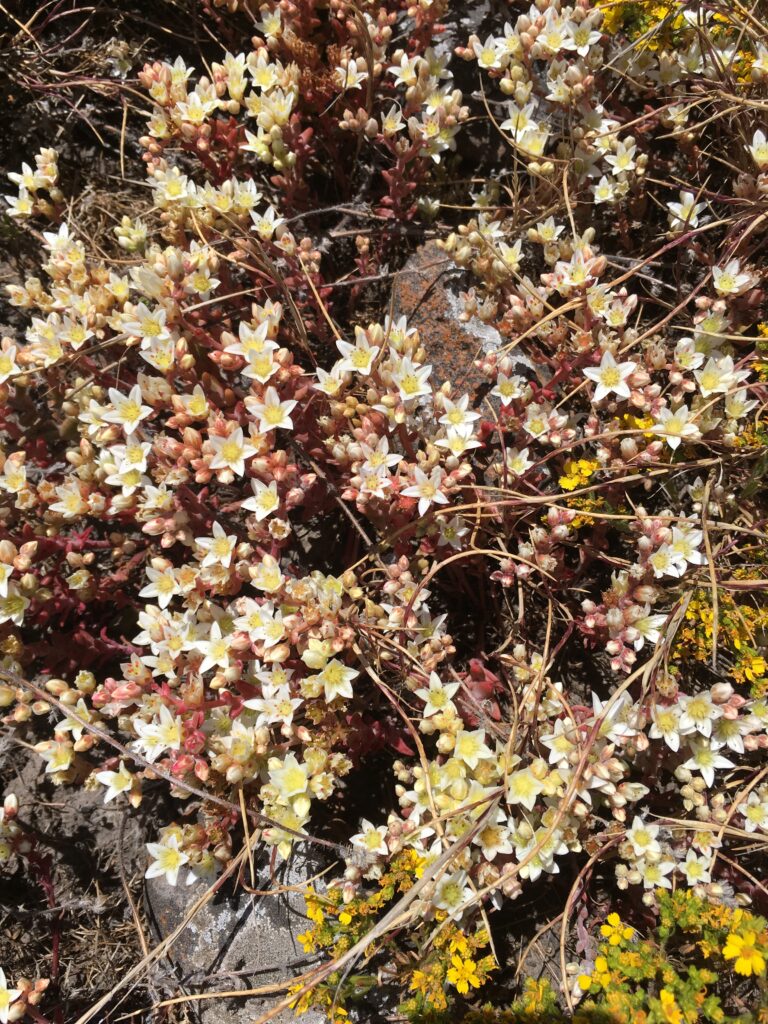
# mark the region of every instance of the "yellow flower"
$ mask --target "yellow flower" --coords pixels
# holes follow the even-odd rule
[[[582,459],[567,459],[564,465],[565,474],[559,478],[559,485],[566,490],[573,490],[588,483],[592,475],[600,468],[598,462],[592,460]]]
[[[708,941],[706,940],[699,940],[698,945],[704,958],[709,959],[717,951],[717,947]]]
[[[321,900],[310,886],[305,894],[306,909],[307,917],[316,924],[322,924],[325,918],[325,914],[321,906]]]
[[[314,951],[316,947],[314,931],[312,930],[307,930],[307,931],[298,935],[297,938],[302,945],[306,954]]]
[[[574,490],[580,486],[580,479],[576,476],[568,475],[564,475],[559,478],[559,486],[565,490]]]
[[[426,973],[420,970],[414,970],[409,987],[409,990],[418,992],[426,996],[428,994],[430,987],[430,982]]]
[[[601,926],[601,934],[608,939],[610,945],[615,946],[620,945],[622,941],[631,939],[634,935],[634,930],[630,927],[624,925],[617,913],[613,913],[608,916],[606,923]]]
[[[308,1011],[313,1003],[311,1001],[313,992],[306,992],[299,998],[289,1005],[298,1017]],[[288,991],[292,994],[301,990],[303,983],[299,982],[291,986]]]
[[[447,1009],[447,1000],[446,995],[442,988],[436,988],[432,990],[430,998],[430,1006],[433,1011],[441,1011]]]
[[[603,20],[601,26],[602,31],[613,36],[622,26],[626,11],[627,5],[623,2],[613,2],[598,5],[603,12]]]
[[[338,919],[340,923],[345,926],[350,924],[352,920],[352,915],[347,911],[342,911],[339,915]]]
[[[639,953],[635,952],[625,951],[619,955],[619,962],[622,968],[626,968],[637,969],[641,967],[642,959]]]
[[[735,960],[734,968],[737,973],[749,976],[753,974],[760,975],[764,973],[766,964],[763,954],[755,947],[756,939],[756,933],[748,930],[743,936],[733,933],[729,933],[723,952],[724,958]]]
[[[451,937],[448,946],[449,952],[453,954],[457,953],[463,956],[467,956],[469,949],[467,939],[463,932],[458,929]]]
[[[595,963],[595,970],[592,976],[593,981],[602,987],[607,987],[610,981],[610,973],[607,960],[604,956],[597,956]]]
[[[670,990],[663,988],[659,994],[664,1020],[672,1024],[682,1024],[683,1020],[682,1012],[676,1002],[674,995]]]
[[[447,979],[457,990],[460,994],[466,994],[469,990],[470,983],[474,988],[479,988],[481,984],[480,979],[477,974],[477,966],[475,962],[471,960],[463,960],[458,956],[453,956],[451,961],[453,965],[447,972]]]
[[[753,683],[756,679],[766,674],[766,661],[764,657],[756,655],[746,657],[742,663],[745,676]]]
[[[524,1015],[541,1015],[549,988],[548,982],[544,979],[534,980],[530,978],[525,981],[525,990],[523,1000]]]

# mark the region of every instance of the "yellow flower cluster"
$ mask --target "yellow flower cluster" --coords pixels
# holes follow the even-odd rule
[[[600,928],[602,939],[592,969],[577,976],[578,990],[585,994],[573,1018],[575,1024],[589,1024],[595,1020],[609,1020],[614,1024],[631,1024],[640,1020],[652,1024],[693,1024],[698,1021],[725,1024],[727,1002],[733,981],[729,968],[738,976],[743,1008],[759,1012],[749,1020],[761,1020],[765,1002],[763,990],[768,954],[768,924],[765,919],[741,909],[698,896],[690,889],[657,892],[659,924],[646,938],[639,935],[612,912]],[[719,972],[702,965],[703,960],[719,960]],[[756,979],[757,984],[747,990],[742,979]]]
[[[768,627],[768,608],[759,606],[750,601],[737,601],[729,591],[718,590],[718,648],[729,655],[732,662],[731,675],[735,682],[749,685],[752,696],[763,696],[768,686],[766,656],[759,646],[761,637]],[[711,658],[714,629],[714,612],[710,591],[702,589],[695,592],[686,609],[685,620],[677,635],[673,656],[682,660],[706,662]]]
[[[755,421],[751,421],[745,424],[743,428],[735,439],[735,447],[746,449],[765,448],[768,444],[768,419],[761,417]],[[761,381],[768,381],[768,362],[758,362],[754,364]]]
[[[764,919],[739,908],[700,899],[689,889],[667,897],[671,904],[668,910],[668,918],[686,933],[703,935],[696,944],[707,959],[719,953],[727,961],[732,960],[735,972],[745,976],[761,976],[765,974],[768,955],[768,928]]]
[[[579,986],[582,991],[588,991],[594,983],[602,988],[607,987],[610,981],[610,973],[607,959],[603,956],[598,956],[595,961],[594,971],[590,974],[581,974],[578,979]]]
[[[601,933],[608,941],[610,945],[616,946],[633,939],[635,933],[634,929],[624,924],[618,914],[614,912],[609,915],[606,921],[601,927]]]
[[[488,933],[483,928],[469,935],[453,924],[448,924],[436,935],[432,951],[426,960],[422,959],[419,966],[410,976],[409,991],[414,993],[414,997],[403,1004],[400,1009],[410,1018],[418,1020],[427,1008],[431,1011],[447,1008],[448,1003],[445,988],[446,983],[454,988],[461,995],[466,995],[484,985],[489,973],[497,967],[492,956],[478,957],[476,952],[488,945]]]
[[[342,954],[366,933],[385,906],[400,894],[408,891],[423,872],[427,859],[412,848],[395,855],[388,869],[377,881],[377,890],[344,903],[342,889],[334,886],[321,896],[310,885],[305,892],[306,914],[312,926],[297,937],[307,954],[325,950],[333,957]],[[487,931],[481,929],[469,936],[440,912],[434,918],[441,926],[434,939],[432,950],[426,958],[419,958],[419,968],[405,972],[404,985],[414,996],[404,1004],[416,1014],[425,1005],[437,1011],[448,1007],[447,984],[462,995],[483,984],[496,965],[492,957],[478,957],[477,952],[489,944]],[[313,1006],[326,1010],[329,1006],[327,987],[322,986],[300,997],[293,1007],[298,1015]],[[365,956],[369,960],[378,949],[372,944]],[[355,981],[359,988],[363,979],[358,976]]]
[[[349,1024],[349,1012],[340,1005],[334,1005],[334,994],[330,987],[321,987],[305,993],[292,1004],[291,1008],[297,1017],[307,1013],[312,1007],[321,1009],[327,1014],[327,1024]],[[299,982],[289,988],[289,994],[298,993],[303,987],[304,983]]]
[[[644,41],[648,49],[659,50],[674,32],[680,31],[685,25],[680,5],[674,2],[659,2],[652,0],[609,0],[597,5],[603,12],[602,31],[612,35],[624,31],[632,40],[654,30],[649,39]],[[662,39],[662,29],[665,35]]]
[[[580,512],[573,520],[570,525],[573,530],[585,527],[591,527],[595,525],[595,517],[588,513],[610,512],[614,511],[603,496],[581,495],[568,497],[565,502],[569,508],[576,509]]]
[[[640,49],[659,53],[683,45],[687,34],[696,28],[683,16],[684,6],[674,0],[605,0],[596,6],[603,12],[602,31],[610,35],[623,33]],[[732,67],[736,80],[743,85],[752,82],[752,67],[756,55],[749,49],[741,47],[734,54]],[[737,25],[725,14],[718,11],[711,19],[710,30],[719,35],[735,36],[741,42]]]
[[[584,486],[588,484],[592,475],[600,469],[600,465],[596,460],[580,459],[568,459],[564,466],[565,473],[558,479],[559,486],[565,490],[571,491]]]
[[[617,912],[610,913],[600,929],[601,934],[607,941],[607,945],[611,947],[619,947],[632,940],[635,936],[635,930],[631,927],[624,924]],[[607,958],[603,954],[596,957],[594,969],[590,974],[582,973],[577,980],[581,991],[588,991],[592,985],[596,985],[604,989],[608,987],[611,979],[611,974]]]

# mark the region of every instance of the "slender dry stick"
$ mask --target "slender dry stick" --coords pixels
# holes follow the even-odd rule
[[[719,604],[717,580],[708,525],[708,518],[709,498],[713,481],[711,475],[707,478],[702,504],[701,517],[706,556],[710,580],[713,613],[712,630],[712,667],[715,671],[717,667],[717,654],[719,623]]]
[[[244,834],[245,846],[247,854],[252,889],[256,887],[255,870],[250,831],[248,821],[248,816],[242,784],[238,788],[238,795]]]
[[[726,863],[731,867],[735,869],[750,881],[768,897],[768,887],[740,864],[719,851],[715,851],[715,859],[721,860]]]
[[[142,953],[145,958],[148,956],[149,950],[137,906],[132,896],[126,875],[123,860],[123,851],[124,845],[123,838],[125,826],[125,814],[122,814],[119,820],[118,829],[118,848],[116,854],[117,864],[122,886],[131,911],[133,922],[142,949]]]

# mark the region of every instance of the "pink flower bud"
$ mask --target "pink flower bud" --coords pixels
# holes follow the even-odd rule
[[[111,695],[114,700],[123,701],[130,701],[139,698],[143,692],[142,688],[134,682],[130,681],[126,681],[115,686],[112,690]]]

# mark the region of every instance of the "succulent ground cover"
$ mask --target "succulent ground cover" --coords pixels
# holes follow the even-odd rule
[[[58,848],[35,815],[72,792],[125,809],[144,829],[143,873],[203,896],[232,890],[254,856],[278,871],[299,845],[316,847],[329,866],[306,889],[305,949],[314,965],[285,985],[271,1012],[319,1010],[330,1020],[493,1023],[556,1020],[668,1023],[767,1020],[768,703],[766,579],[768,110],[768,32],[761,4],[624,2],[452,5],[446,0],[192,3],[155,9],[140,47],[116,36],[87,64],[99,14],[61,4],[14,14],[7,66],[29,111],[65,109],[78,132],[96,132],[101,155],[90,176],[71,143],[15,144],[1,227],[20,272],[7,274],[8,329],[0,350],[0,694],[7,745],[46,781],[34,800],[8,796],[0,820],[0,855],[12,889],[39,890],[52,922],[32,964],[9,949],[0,978],[0,1021],[119,1019],[115,999],[126,981],[147,985],[134,1017],[186,1020],[185,994],[167,1007],[150,985],[153,959],[129,881],[123,908],[140,941],[108,983],[68,988],[66,922],[57,902]],[[455,318],[478,340],[470,379],[443,379],[447,342],[394,309],[394,284],[411,254],[428,239],[462,281]]]

